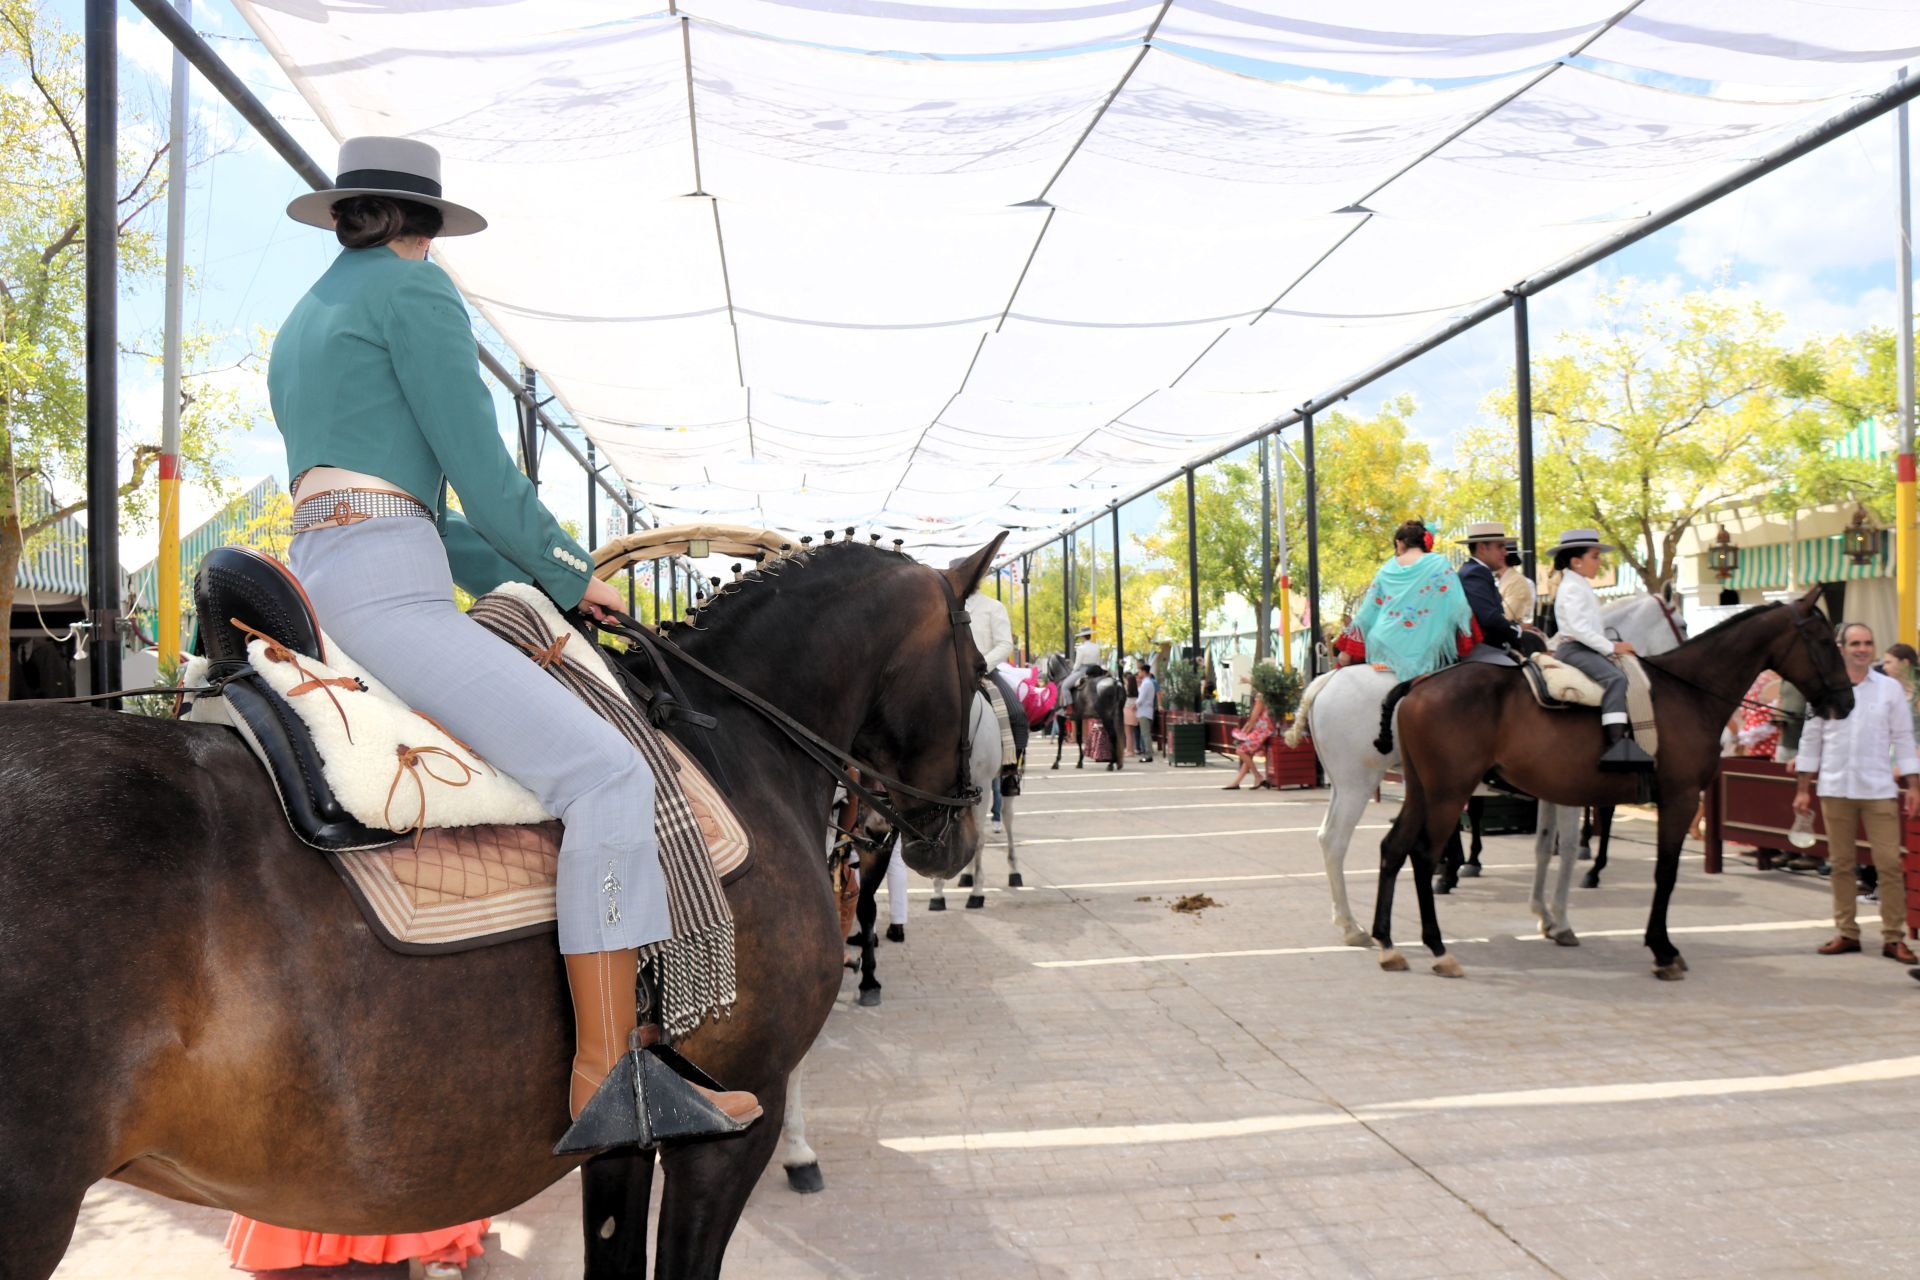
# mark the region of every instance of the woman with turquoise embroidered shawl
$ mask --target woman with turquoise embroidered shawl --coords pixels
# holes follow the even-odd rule
[[[1340,638],[1338,647],[1352,658],[1387,667],[1398,680],[1408,680],[1452,664],[1471,646],[1475,624],[1456,572],[1444,557],[1431,554],[1432,536],[1420,520],[1408,520],[1394,534],[1396,555],[1382,567],[1363,597],[1348,634]]]

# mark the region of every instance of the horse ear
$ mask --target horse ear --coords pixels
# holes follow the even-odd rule
[[[956,600],[964,600],[972,593],[1008,534],[1004,529],[986,546],[954,567],[943,571],[953,591]]]
[[[1822,603],[1823,589],[1821,585],[1816,584],[1811,588],[1796,602],[1799,610],[1804,614],[1810,613]]]

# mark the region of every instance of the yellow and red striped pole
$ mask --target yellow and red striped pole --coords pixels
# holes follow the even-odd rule
[[[1916,631],[1916,570],[1920,568],[1920,529],[1916,529],[1914,362],[1914,319],[1910,181],[1908,149],[1908,109],[1904,103],[1897,109],[1895,121],[1898,195],[1897,280],[1900,314],[1896,334],[1900,424],[1896,479],[1896,536],[1894,572],[1896,576],[1898,640],[1909,645],[1920,644]]]
[[[157,621],[155,638],[158,664],[163,679],[170,680],[184,652],[180,604],[180,526],[179,473],[185,181],[187,168],[184,156],[189,72],[184,55],[176,48],[172,66],[166,232],[165,311],[163,378],[162,446],[159,460],[160,534],[155,582]],[[175,0],[183,18],[190,14],[190,0]]]

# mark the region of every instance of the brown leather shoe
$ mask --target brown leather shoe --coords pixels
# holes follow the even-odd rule
[[[1817,954],[1832,955],[1861,952],[1862,948],[1860,941],[1856,938],[1851,938],[1844,935],[1836,935],[1833,939],[1817,948]]]
[[[1881,953],[1884,957],[1893,959],[1905,965],[1912,965],[1917,964],[1915,954],[1904,940],[1895,940],[1884,944]]]
[[[746,1091],[735,1091],[717,1092],[695,1083],[692,1087],[736,1123],[747,1124],[758,1118],[764,1111],[753,1093]]]

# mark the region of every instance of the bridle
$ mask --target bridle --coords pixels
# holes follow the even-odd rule
[[[612,621],[603,627],[647,651],[658,669],[664,670],[662,654],[707,677],[778,729],[838,782],[860,797],[914,843],[930,844],[944,841],[961,813],[976,806],[983,793],[970,777],[973,699],[978,679],[971,679],[965,648],[970,636],[969,618],[944,574],[933,571],[945,598],[959,683],[961,732],[956,761],[956,786],[953,794],[932,793],[888,775],[834,745],[756,693],[689,654],[675,642],[616,609],[605,611]],[[900,812],[890,797],[906,796],[941,810],[940,822],[930,836]],[[885,791],[877,792],[861,780],[876,782]]]
[[[1675,616],[1675,612],[1667,600],[1662,595],[1650,595],[1659,607],[1670,630],[1677,646],[1686,643],[1687,635]]]
[[[1819,643],[1810,635],[1815,616],[1812,611],[1802,612],[1797,601],[1789,600],[1784,603],[1793,622],[1796,636],[1805,647],[1817,673],[1819,668],[1814,654]],[[1642,664],[1655,666],[1666,677],[1717,698],[1728,697],[1726,693],[1678,674],[1654,657],[1642,656]],[[1746,696],[1744,692],[1732,699],[1737,706],[1770,712],[1776,709]],[[1839,691],[1825,685],[1823,676],[1822,698]],[[1666,602],[1655,596],[1666,610]],[[1809,698],[1810,709],[1816,699]]]

